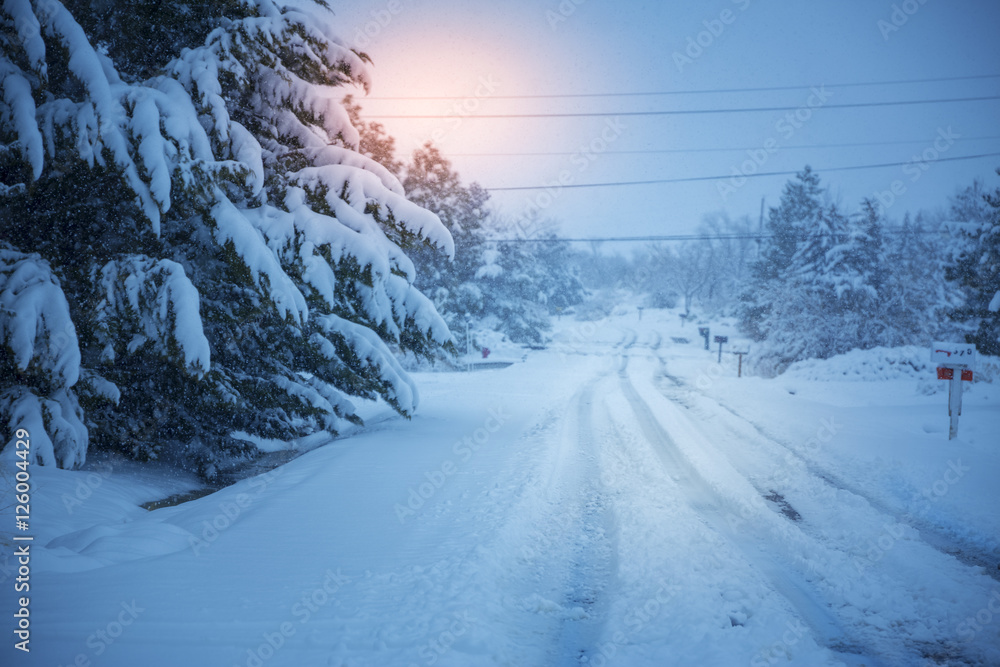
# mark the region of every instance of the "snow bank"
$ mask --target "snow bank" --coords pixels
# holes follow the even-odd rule
[[[815,381],[848,380],[872,382],[910,378],[919,379],[926,378],[932,369],[926,348],[919,346],[907,346],[896,348],[879,347],[867,350],[855,350],[826,359],[809,359],[794,363],[783,374],[782,378]]]

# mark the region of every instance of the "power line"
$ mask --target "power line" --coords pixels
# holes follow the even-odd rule
[[[565,184],[530,186],[484,187],[489,191],[554,190],[577,188],[628,186],[662,184],[718,180],[730,179],[735,177],[748,178],[771,176],[783,176],[796,175],[799,171],[791,171],[758,172],[751,174],[733,174],[718,176],[705,176],[618,182],[596,183]],[[859,170],[901,166],[913,163],[911,161],[827,168],[813,170],[818,173]],[[941,162],[967,160],[1000,156],[1000,152],[975,155],[938,158],[930,162],[934,163]]]
[[[620,155],[682,153],[713,152],[729,152],[760,149],[761,145],[751,146],[711,148],[695,148],[604,151],[600,155]],[[893,145],[910,145],[927,144],[927,138],[918,140],[867,142],[781,146],[781,150],[792,149],[806,149]],[[449,157],[500,157],[537,156],[563,156],[578,155],[580,151],[571,152],[519,152],[497,153],[449,153]],[[981,137],[961,137],[954,140],[955,142],[979,140],[993,140],[1000,139],[1000,135]]]
[[[460,117],[464,119],[520,119],[537,118],[618,117],[692,115],[731,113],[773,112],[782,111],[795,111],[803,108],[802,104],[794,106],[760,107],[740,107],[725,109],[662,110],[642,111],[578,112],[510,114],[470,114],[458,116],[454,112],[445,114],[376,114],[366,116],[373,119],[444,119]],[[941,99],[823,104],[805,108],[811,110],[895,106],[988,101],[1000,99],[1000,95]]]
[[[759,241],[778,238],[774,233],[741,233],[719,234],[710,235],[702,234],[687,234],[653,235],[626,237],[571,238],[551,237],[528,237],[508,239],[485,239],[490,243],[577,243],[632,242],[667,242],[743,240]],[[887,227],[883,227],[881,231],[883,235],[912,234],[939,234],[946,233],[941,230],[927,229],[906,229]],[[797,241],[803,241],[818,238],[845,237],[846,233],[807,233],[791,235],[783,235],[782,238],[793,239]]]
[[[669,91],[616,92],[606,93],[573,93],[538,95],[490,95],[489,99],[517,100],[522,99],[557,99],[611,97],[632,97],[709,94],[726,93],[763,92],[810,89],[811,85],[788,85],[782,86],[732,88]],[[832,88],[841,88],[922,83],[1000,78],[1000,74],[989,74],[987,75],[973,75],[953,77],[943,77],[916,79],[903,79],[868,82],[862,82],[831,84],[823,84]],[[460,100],[469,96],[388,96],[386,97],[368,97],[365,101],[379,101]]]

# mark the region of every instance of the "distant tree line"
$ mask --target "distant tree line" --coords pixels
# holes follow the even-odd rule
[[[628,257],[604,253],[588,254],[581,274],[586,285],[600,295],[600,287],[616,287],[643,295],[645,306],[679,308],[687,315],[706,314],[736,317],[743,332],[755,342],[752,358],[757,371],[768,376],[782,372],[790,363],[807,358],[825,358],[855,349],[928,343],[937,336],[973,342],[982,354],[1000,355],[1000,190],[990,193],[977,181],[954,196],[947,211],[890,221],[877,202],[865,198],[855,211],[847,212],[833,200],[815,172],[807,167],[785,185],[777,206],[771,207],[759,225],[745,217],[734,221],[721,213],[707,217],[698,229],[699,240],[654,244]],[[595,313],[593,305],[581,309],[593,317],[607,315],[611,307]]]

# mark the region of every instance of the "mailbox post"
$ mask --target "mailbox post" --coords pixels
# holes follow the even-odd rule
[[[713,340],[719,344],[718,361],[721,365],[722,348],[724,344],[728,342],[728,337],[724,336],[716,335]]]
[[[738,356],[738,378],[740,378],[742,374],[742,360],[745,355],[749,354],[749,350],[738,350],[732,352]]]
[[[949,393],[948,406],[950,421],[949,440],[957,437],[959,416],[961,416],[963,381],[973,381],[973,368],[976,356],[975,345],[952,343],[936,342],[931,345],[931,361],[937,364],[937,378],[949,381]]]
[[[700,335],[704,338],[704,348],[706,351],[710,349],[709,346],[709,341],[710,331],[709,327],[699,327],[698,331]]]

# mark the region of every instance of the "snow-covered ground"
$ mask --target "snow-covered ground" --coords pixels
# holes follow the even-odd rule
[[[505,369],[468,373],[420,373],[421,410],[409,423],[370,405],[368,426],[353,436],[317,448],[274,470],[181,505],[148,511],[138,505],[197,488],[198,480],[158,468],[93,457],[83,472],[34,467],[30,657],[13,650],[8,630],[0,663],[36,665],[271,666],[354,665],[1000,665],[1000,388],[987,382],[968,387],[958,440],[948,441],[947,399],[913,350],[881,350],[798,366],[776,379],[736,377],[736,357],[705,350],[695,323],[682,326],[675,312],[624,310],[606,321],[559,321],[554,343]],[[14,561],[1,568],[3,617],[12,625]],[[747,345],[722,323],[711,322],[712,334],[729,334],[728,350]],[[0,526],[13,525],[12,508],[0,510]],[[13,553],[9,532],[0,535],[5,554]]]

